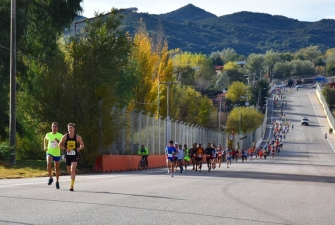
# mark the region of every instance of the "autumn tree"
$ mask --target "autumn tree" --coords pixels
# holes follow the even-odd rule
[[[243,134],[244,133],[245,133],[253,131],[260,127],[263,121],[264,117],[261,113],[257,112],[258,111],[254,108],[246,107],[237,107],[232,110],[228,116],[227,120],[226,129],[227,132],[230,133],[233,131],[237,134],[240,128]]]
[[[237,81],[235,82],[234,82],[228,87],[228,91],[226,95],[226,99],[228,99],[232,101],[234,103],[241,103],[247,101],[251,94],[249,89],[248,86],[241,82]],[[247,97],[248,95],[248,99]]]

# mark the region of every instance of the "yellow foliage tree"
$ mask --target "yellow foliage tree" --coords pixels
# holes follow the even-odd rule
[[[237,107],[232,110],[229,115],[227,119],[227,125],[226,123],[227,128],[226,131],[230,134],[233,130],[235,133],[239,133],[239,128],[244,133],[250,132],[256,130],[262,123],[264,118],[263,114],[259,113],[255,108],[245,107]]]
[[[249,90],[248,86],[241,82],[237,81],[235,82],[234,82],[228,87],[228,91],[226,95],[226,98],[230,100],[234,103],[249,100],[247,97],[247,95],[249,99],[249,94],[251,93]]]

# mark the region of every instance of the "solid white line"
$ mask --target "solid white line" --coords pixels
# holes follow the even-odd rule
[[[126,174],[122,175],[113,175],[101,176],[83,177],[78,176],[77,175],[76,180],[88,180],[95,179],[110,178],[117,177],[126,176]],[[34,182],[24,183],[14,184],[0,185],[0,188],[8,187],[23,186],[33,185],[40,184],[46,184],[47,179],[46,181],[40,182]],[[60,179],[59,181],[60,183],[65,182],[67,182],[71,180],[68,178],[65,179]],[[55,183],[55,180],[54,181]]]
[[[312,102],[310,95],[310,93],[315,92],[316,92],[315,90],[313,91],[309,91],[308,94],[310,100],[314,111],[316,116],[321,129],[324,135],[326,133],[322,127],[318,116],[315,109],[314,104]],[[335,151],[332,145],[328,139],[327,137],[326,141],[327,140],[334,153],[335,153]]]

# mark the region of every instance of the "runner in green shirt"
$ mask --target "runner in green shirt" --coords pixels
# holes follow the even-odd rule
[[[46,151],[46,155],[47,165],[49,177],[48,185],[51,185],[53,181],[52,172],[52,161],[54,161],[54,166],[56,174],[56,189],[60,189],[59,182],[59,168],[61,156],[60,147],[59,149],[58,144],[62,138],[62,134],[58,133],[58,126],[59,126],[57,122],[52,122],[52,128],[51,126],[52,132],[47,133],[44,139],[44,150]]]

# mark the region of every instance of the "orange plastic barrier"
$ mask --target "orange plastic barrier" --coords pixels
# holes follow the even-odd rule
[[[141,156],[133,155],[102,155],[97,158],[94,166],[93,169],[94,172],[115,172],[122,171],[137,170],[138,168],[138,164],[141,159]],[[149,155],[148,160],[149,167],[147,168],[156,168],[165,167],[166,165],[166,156],[164,155]]]

